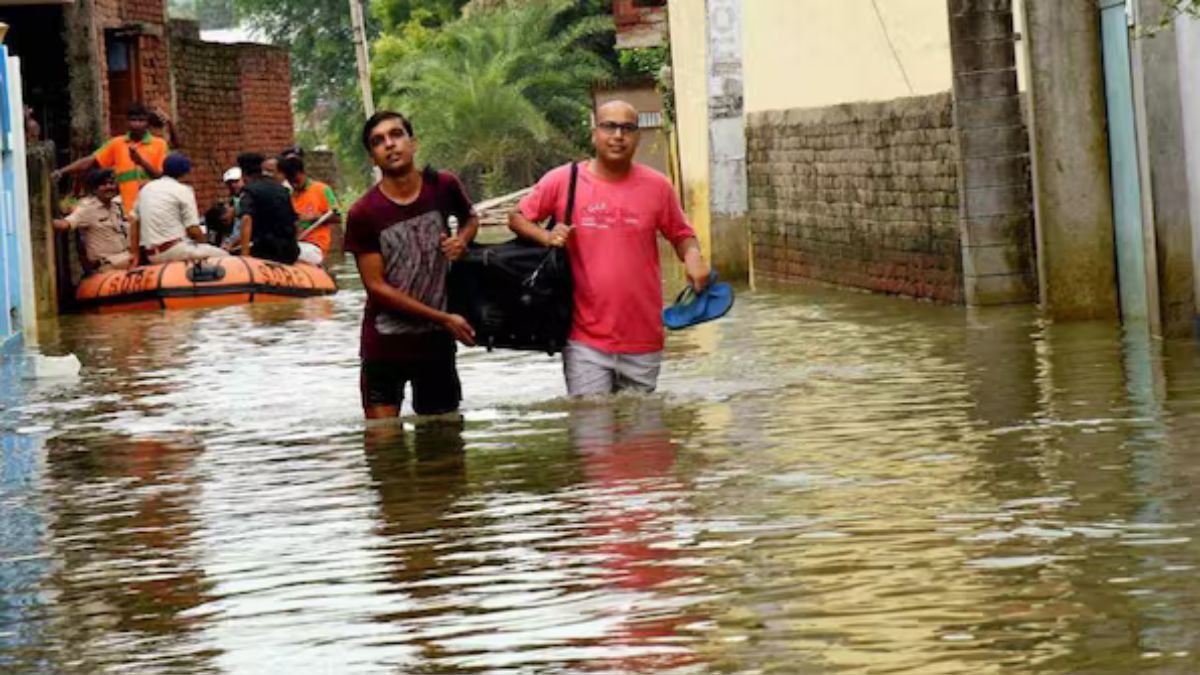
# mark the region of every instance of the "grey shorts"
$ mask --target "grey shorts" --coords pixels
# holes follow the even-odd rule
[[[662,362],[662,351],[633,354],[608,353],[574,341],[569,341],[563,352],[564,372],[569,395],[574,397],[597,396],[607,395],[626,390],[651,392],[655,390]]]

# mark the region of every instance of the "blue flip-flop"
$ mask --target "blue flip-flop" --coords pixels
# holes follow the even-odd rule
[[[662,317],[664,325],[670,330],[679,330],[719,318],[727,314],[734,304],[734,290],[728,283],[719,282],[715,269],[711,274],[705,287],[697,294],[690,284],[677,296],[675,303],[663,310]]]

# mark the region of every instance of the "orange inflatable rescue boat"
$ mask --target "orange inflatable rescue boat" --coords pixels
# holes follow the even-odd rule
[[[98,312],[119,312],[140,310],[190,308],[276,301],[336,293],[337,289],[335,282],[325,269],[304,263],[287,265],[251,257],[232,256],[198,261],[179,261],[97,273],[84,278],[77,287],[76,298],[82,310]]]

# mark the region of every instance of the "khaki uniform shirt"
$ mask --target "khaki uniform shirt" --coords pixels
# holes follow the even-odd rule
[[[72,228],[81,231],[86,254],[89,260],[96,264],[102,263],[109,257],[129,252],[130,248],[128,229],[119,205],[113,201],[106,207],[96,196],[88,196],[79,202],[73,212],[65,218]]]

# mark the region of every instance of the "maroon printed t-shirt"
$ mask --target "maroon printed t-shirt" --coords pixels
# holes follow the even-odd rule
[[[453,215],[463,227],[473,213],[473,206],[458,178],[449,172],[439,172],[437,181],[424,180],[419,196],[410,204],[401,204],[386,196],[377,184],[353,204],[348,214],[344,249],[355,254],[380,253],[383,259],[385,280],[391,285],[430,307],[442,311],[446,310],[449,263],[440,249],[441,237],[448,232],[448,218]],[[363,360],[401,362],[420,360],[454,347],[453,339],[440,325],[415,316],[379,307],[368,296],[362,325],[360,355]]]
[[[672,184],[665,176],[636,162],[627,176],[619,181],[604,180],[591,172],[588,161],[579,167],[573,223],[574,229],[567,246],[574,283],[574,313],[570,339],[609,353],[645,353],[663,350],[661,270],[656,236],[660,234],[674,245],[695,235],[685,216]],[[564,222],[570,175],[570,164],[549,171],[518,205],[523,216],[536,223],[554,214],[559,222]]]

